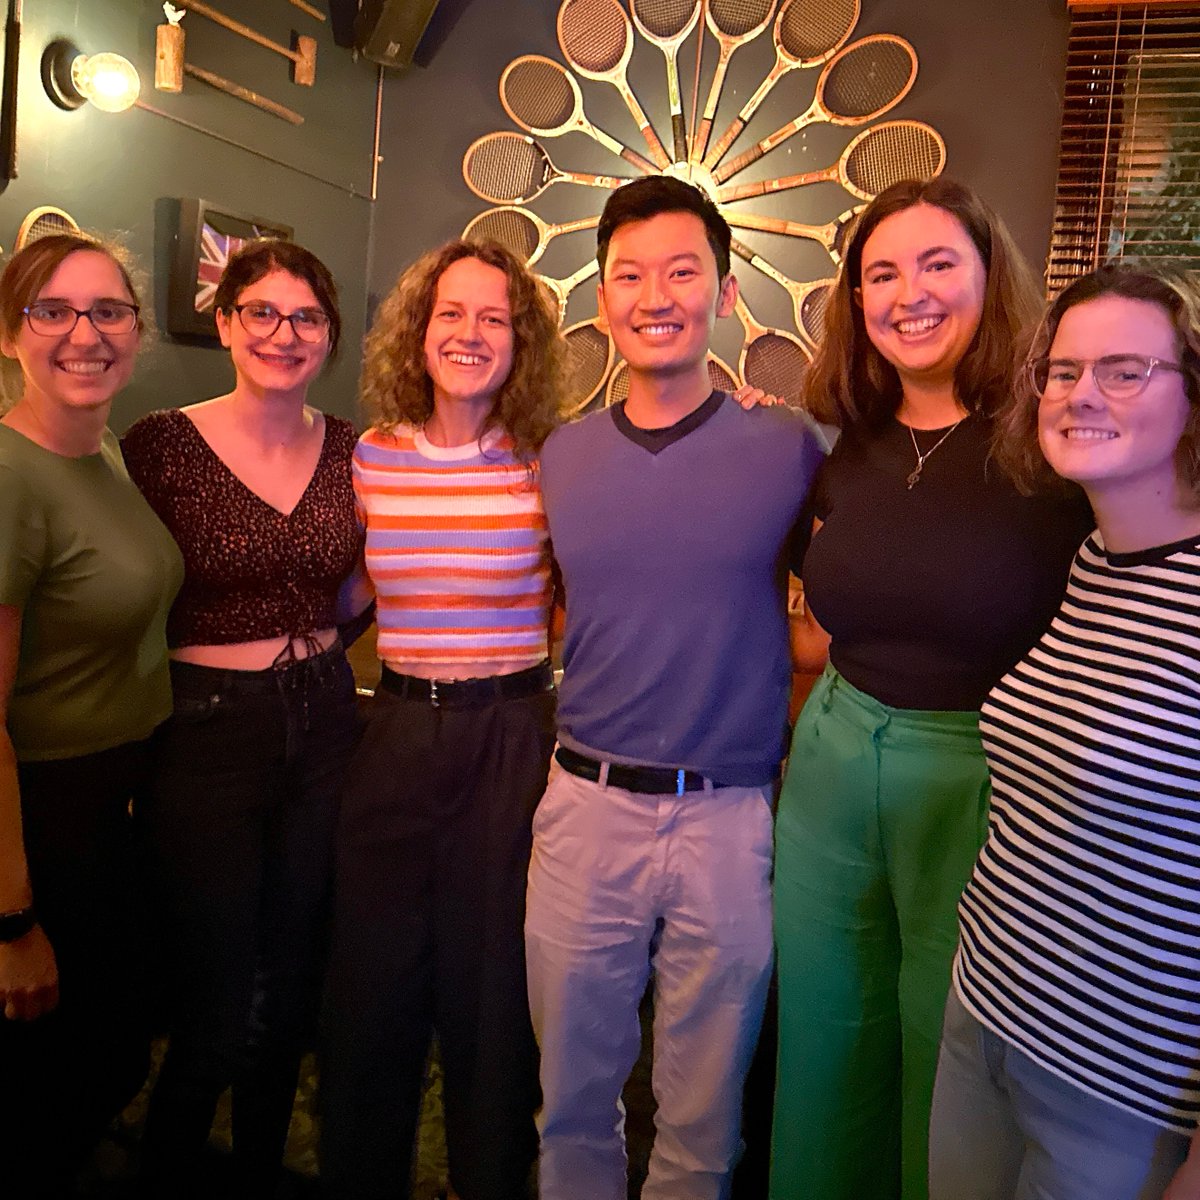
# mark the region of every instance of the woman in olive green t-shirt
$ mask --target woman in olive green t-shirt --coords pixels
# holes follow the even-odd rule
[[[145,1079],[148,1042],[129,824],[130,802],[145,770],[146,739],[171,710],[165,639],[165,614],[182,578],[180,553],[125,471],[117,441],[106,425],[113,398],[131,374],[141,332],[138,301],[127,272],[109,250],[85,236],[57,235],[36,241],[13,257],[0,277],[0,351],[21,366],[23,395],[0,421],[0,1073],[0,1162],[4,1162],[6,1197],[62,1196],[87,1149]]]

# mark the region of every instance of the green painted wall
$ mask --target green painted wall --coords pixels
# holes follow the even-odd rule
[[[299,111],[306,120],[299,128],[189,78],[178,96],[153,89],[155,27],[163,21],[161,5],[153,0],[29,0],[24,7],[19,96],[19,176],[0,192],[0,244],[9,252],[24,214],[45,203],[64,208],[85,228],[119,236],[134,253],[148,282],[144,298],[165,330],[166,283],[172,248],[175,198],[201,197],[225,207],[293,226],[296,238],[328,263],[340,285],[345,326],[342,357],[314,387],[313,401],[332,412],[354,416],[372,212],[369,196],[377,69],[334,45],[327,27],[283,0],[212,0],[212,5],[285,45],[293,30],[318,38],[317,79],[313,89],[292,84],[286,60],[192,13],[184,18],[188,60]],[[106,115],[89,106],[67,113],[52,103],[41,85],[40,62],[43,49],[55,37],[69,37],[87,54],[109,49],[130,58],[143,78],[142,99],[149,105],[251,148],[244,150],[141,109]],[[232,378],[227,355],[217,344],[180,340],[160,331],[149,339],[133,383],[117,400],[111,424],[120,431],[146,410],[198,401],[229,388]]]

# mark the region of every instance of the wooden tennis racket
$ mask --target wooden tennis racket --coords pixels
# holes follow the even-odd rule
[[[559,321],[560,327],[565,317],[568,300],[571,292],[587,279],[599,272],[599,263],[594,258],[565,279],[538,275],[538,280],[547,288],[558,307]]]
[[[579,413],[601,394],[614,360],[615,350],[610,334],[600,326],[595,318],[577,323],[563,332],[567,360],[566,405],[568,415]]]
[[[610,83],[618,91],[642,133],[654,161],[661,168],[669,167],[671,160],[628,82],[627,70],[634,43],[633,28],[619,0],[563,0],[557,19],[558,42],[565,58],[578,74],[593,80]]]
[[[629,182],[629,178],[596,175],[559,169],[550,159],[543,147],[529,135],[506,131],[485,134],[470,145],[463,158],[463,178],[470,190],[482,199],[494,204],[524,203],[533,200],[553,184],[565,182],[611,190]]]
[[[819,66],[841,48],[852,32],[860,14],[860,0],[784,0],[776,19],[773,33],[776,52],[776,63],[738,115],[705,158],[705,165],[711,170],[724,156],[779,80],[789,71]]]
[[[796,326],[802,338],[814,348],[824,334],[824,314],[828,299],[836,280],[829,278],[799,283],[786,276],[765,259],[736,239],[732,239],[731,247],[737,254],[786,290],[792,298]]]
[[[560,136],[572,131],[583,132],[645,173],[657,173],[657,166],[592,124],[585,116],[579,87],[573,76],[560,63],[540,55],[526,55],[513,60],[502,73],[499,90],[502,104],[513,121],[529,132],[541,136]]]
[[[822,122],[846,126],[862,125],[887,113],[908,94],[916,78],[917,62],[914,49],[905,39],[889,34],[867,36],[843,48],[825,63],[818,80],[814,99],[807,110],[714,172],[714,180],[722,183],[811,124]]]
[[[717,190],[718,200],[723,203],[765,195],[822,182],[836,182],[859,199],[868,201],[894,183],[911,178],[927,179],[939,175],[945,167],[945,143],[938,132],[922,121],[899,120],[882,123],[861,132],[849,143],[838,160],[828,168],[799,174],[735,185],[726,184]]]
[[[734,227],[817,241],[825,248],[836,265],[840,265],[844,255],[844,249],[859,215],[865,206],[859,205],[848,209],[825,225],[815,226],[786,219],[751,213],[742,213],[729,211],[724,214],[729,224]]]
[[[739,360],[739,372],[745,382],[783,400],[791,406],[800,406],[804,376],[811,358],[811,351],[794,333],[762,325],[754,318],[743,297],[739,295],[734,309],[743,326],[745,337]]]
[[[51,206],[39,206],[29,212],[20,225],[14,245],[14,252],[19,251],[34,241],[50,235],[80,233],[80,225],[63,209]]]
[[[693,135],[689,158],[693,164],[700,163],[705,156],[716,110],[733,53],[741,46],[765,31],[774,13],[776,0],[710,0],[705,7],[706,24],[719,45],[719,55],[701,120]]]
[[[696,26],[701,12],[701,0],[630,0],[630,10],[633,22],[644,39],[662,50],[666,60],[669,104],[671,113],[674,157],[677,162],[687,161],[687,141],[686,126],[683,115],[677,57],[679,48]]]
[[[462,232],[465,240],[492,240],[504,246],[529,267],[539,261],[553,237],[597,227],[600,218],[598,214],[559,224],[548,224],[532,211],[513,206],[504,206],[485,211],[471,220]]]

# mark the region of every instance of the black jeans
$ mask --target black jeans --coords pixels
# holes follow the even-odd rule
[[[189,1193],[222,1090],[233,1087],[233,1165],[239,1188],[247,1195],[271,1195],[277,1178],[293,1104],[299,1061],[313,1033],[328,912],[337,799],[359,733],[353,677],[340,645],[320,655],[266,671],[230,671],[172,663],[175,711],[156,744],[156,773],[144,817],[166,923],[162,935],[173,979],[169,1049],[150,1106],[144,1143],[147,1192],[174,1198]]]
[[[529,1016],[524,964],[524,905],[533,813],[545,787],[554,739],[555,694],[549,691],[462,709],[379,693],[346,789],[338,835],[335,934],[327,987],[322,1075],[322,1173],[327,1195],[343,1200],[407,1197],[424,1068],[432,1032],[436,1031],[444,1069],[444,1101],[451,1184],[464,1200],[516,1200],[523,1195],[538,1143],[533,1118],[540,1101],[537,1052]]]
[[[21,764],[18,772],[26,853],[39,920],[54,950],[61,981],[58,1008],[32,1022],[0,1020],[0,1193],[8,1200],[68,1195],[71,1179],[92,1144],[141,1087],[147,1075],[149,1043],[142,930],[130,806],[145,779],[149,759],[147,743],[132,743],[94,754],[57,761]]]

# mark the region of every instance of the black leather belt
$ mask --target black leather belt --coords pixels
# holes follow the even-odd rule
[[[706,785],[715,788],[727,786],[696,772],[678,769],[636,766],[609,762],[607,784],[635,793],[648,794],[682,794],[689,791],[704,790]],[[555,751],[555,758],[565,771],[579,777],[598,782],[601,776],[602,761],[585,756],[561,745]]]
[[[548,660],[529,668],[508,674],[459,680],[434,680],[398,673],[384,665],[379,686],[398,697],[429,703],[432,707],[483,707],[500,700],[524,698],[553,690],[553,674]]]

